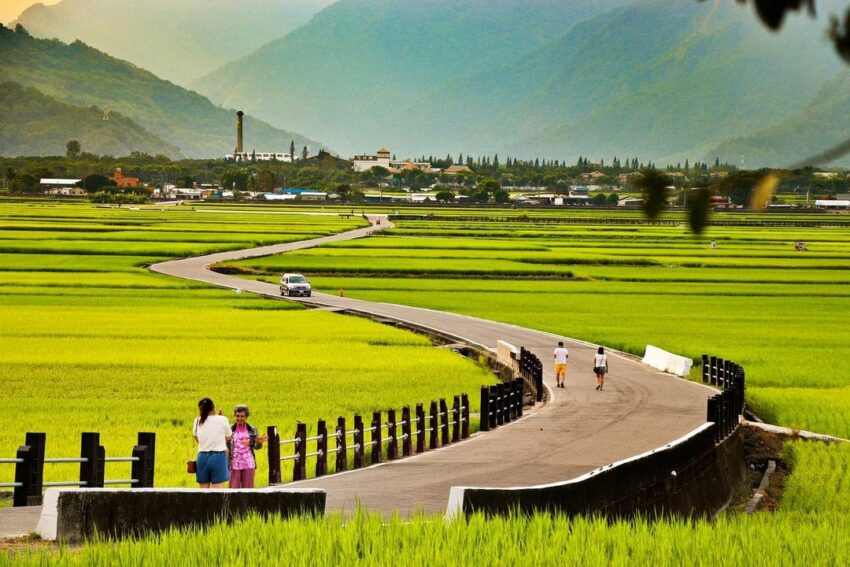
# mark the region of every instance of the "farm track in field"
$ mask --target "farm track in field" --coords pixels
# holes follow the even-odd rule
[[[407,517],[418,511],[437,514],[445,510],[451,486],[513,486],[541,484],[573,478],[595,468],[662,446],[688,433],[705,421],[705,401],[713,392],[703,386],[656,372],[625,356],[611,355],[610,372],[605,391],[597,392],[592,371],[593,345],[564,338],[571,355],[566,389],[555,389],[550,354],[559,337],[549,333],[462,315],[400,305],[365,301],[314,292],[313,297],[294,300],[310,306],[336,308],[424,327],[493,350],[500,339],[530,349],[544,361],[544,379],[552,394],[549,403],[520,421],[454,445],[406,459],[350,472],[296,483],[300,487],[324,488],[328,493],[327,508],[353,514],[358,502],[364,509],[388,515],[396,511]],[[152,265],[151,270],[158,273],[276,298],[280,296],[277,285],[210,271],[212,264],[306,249],[326,243],[363,238],[383,228],[393,228],[385,218],[370,217],[372,226],[321,238],[170,261]]]

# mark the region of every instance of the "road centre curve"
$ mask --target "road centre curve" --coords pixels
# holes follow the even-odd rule
[[[307,305],[354,311],[427,328],[494,351],[498,340],[529,348],[544,362],[544,381],[553,394],[546,406],[509,425],[430,452],[367,468],[295,483],[298,487],[326,489],[328,510],[352,514],[358,506],[387,515],[397,512],[405,518],[417,512],[442,513],[446,508],[451,486],[531,486],[570,479],[607,464],[663,446],[705,423],[707,399],[715,392],[702,385],[658,372],[625,355],[609,353],[611,371],[604,391],[596,392],[591,360],[597,346],[545,332],[459,314],[393,304],[366,301],[315,292],[311,298],[291,299]],[[211,271],[208,266],[221,262],[278,254],[328,243],[367,237],[393,224],[383,216],[369,216],[369,227],[314,239],[163,262],[149,267],[154,272],[279,299],[279,286]],[[566,389],[555,389],[551,356],[557,340],[563,340],[571,354]]]

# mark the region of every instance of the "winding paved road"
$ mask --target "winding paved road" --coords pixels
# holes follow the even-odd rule
[[[706,399],[714,392],[704,386],[659,373],[626,356],[610,355],[611,374],[604,391],[597,393],[591,364],[595,346],[547,333],[472,317],[412,307],[352,299],[314,292],[313,297],[296,300],[303,303],[363,312],[432,329],[493,350],[500,339],[530,349],[544,361],[544,379],[552,393],[550,402],[524,419],[469,440],[414,457],[346,473],[300,482],[297,486],[326,488],[328,509],[352,513],[358,501],[366,509],[386,514],[397,512],[406,517],[419,510],[430,513],[442,513],[446,508],[451,486],[511,486],[543,484],[572,478],[598,467],[659,447],[695,429],[705,421]],[[279,286],[209,271],[208,266],[220,262],[277,254],[332,242],[365,237],[382,228],[393,227],[385,218],[370,217],[373,226],[322,238],[165,262],[150,267],[154,272],[279,298]],[[571,354],[566,389],[555,389],[551,361],[553,349],[558,339],[564,340]]]

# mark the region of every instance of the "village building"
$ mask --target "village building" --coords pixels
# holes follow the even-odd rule
[[[470,175],[474,173],[472,169],[465,165],[452,165],[447,168],[443,171],[443,174],[448,175]]]
[[[603,172],[597,171],[592,172],[584,173],[579,176],[579,180],[580,179],[584,181],[595,181],[601,178],[608,177]]]
[[[123,175],[121,168],[116,168],[115,173],[109,179],[116,183],[117,187],[139,187],[141,184],[140,179],[135,177],[127,177]]]
[[[391,167],[391,152],[386,148],[380,148],[375,155],[355,155],[351,160],[354,171],[359,172],[365,172],[370,170],[374,167],[382,167],[389,170]]]
[[[317,155],[308,157],[304,163],[306,165],[310,165],[318,167],[322,169],[350,169],[352,166],[352,162],[333,155],[325,150],[320,150]]]
[[[645,203],[644,199],[640,198],[630,197],[625,197],[618,200],[617,206],[627,208],[638,208],[643,207]]]
[[[815,207],[821,209],[850,209],[850,200],[815,200]]]
[[[412,171],[422,171],[423,173],[436,174],[442,171],[438,168],[432,168],[431,162],[416,162],[408,160],[403,161],[391,161],[390,166],[390,171],[393,173],[400,173]]]
[[[49,178],[41,178],[39,184],[40,190],[44,195],[63,196],[86,196],[87,192],[82,188],[77,186],[81,181],[81,179]]]
[[[297,159],[299,159],[287,152],[259,152],[253,151],[251,152],[234,152],[225,156],[226,160],[241,162],[263,162],[276,161],[284,163],[291,163]]]

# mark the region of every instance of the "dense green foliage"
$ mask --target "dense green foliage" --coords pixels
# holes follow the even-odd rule
[[[250,10],[235,2],[205,2],[201,10],[196,0],[147,0],[143,3],[132,0],[65,0],[55,5],[34,4],[16,20],[35,36],[48,39],[55,38],[68,42],[79,39],[98,49],[147,69],[162,78],[183,86],[229,61],[246,54],[267,42],[278,38],[306,22],[312,14],[328,4],[331,0],[252,0]]]
[[[34,39],[24,30],[17,32],[0,26],[0,82],[12,81],[38,90],[63,102],[83,107],[96,106],[104,112],[116,111],[170,144],[155,153],[168,154],[175,145],[183,155],[198,157],[222,156],[233,151],[235,143],[235,112],[218,107],[202,96],[160,79],[149,72],[109,56],[78,41],[68,45],[55,40]],[[276,129],[261,121],[246,116],[245,131],[246,147],[281,151],[294,138],[299,145],[317,145],[302,136]],[[72,131],[58,140],[62,144],[75,137]],[[109,153],[120,154],[120,147]],[[38,153],[50,153],[47,148]]]
[[[15,83],[1,83],[0,88],[0,113],[3,117],[0,127],[0,155],[9,156],[49,155],[54,156],[67,155],[66,143],[73,138],[79,142],[82,150],[97,154],[127,155],[134,151],[152,154],[162,153],[174,156],[181,156],[177,148],[118,113],[111,113],[108,120],[103,119],[104,113],[97,108],[69,105],[44,95],[34,88],[25,88]],[[80,154],[73,154],[71,158],[78,159]]]
[[[236,210],[183,208],[100,209],[87,205],[0,204],[0,403],[15,410],[6,413],[0,433],[0,456],[13,455],[27,431],[46,431],[48,456],[75,456],[81,431],[99,431],[108,456],[128,456],[138,431],[157,432],[157,486],[189,486],[193,479],[185,473],[185,462],[193,453],[190,427],[199,398],[210,395],[225,412],[238,403],[250,404],[254,426],[279,425],[282,435],[292,435],[297,419],[308,423],[313,430],[316,420],[399,406],[470,391],[493,380],[488,373],[449,351],[433,348],[426,338],[356,318],[301,309],[293,305],[230,292],[148,272],[142,265],[158,260],[322,236],[364,225],[364,220],[317,215],[240,213]],[[67,480],[76,474],[73,467],[57,465],[46,468],[47,480]],[[127,465],[108,465],[107,477],[127,479]],[[266,458],[260,453],[258,480],[266,478]],[[0,481],[12,481],[13,467],[2,467]]]

